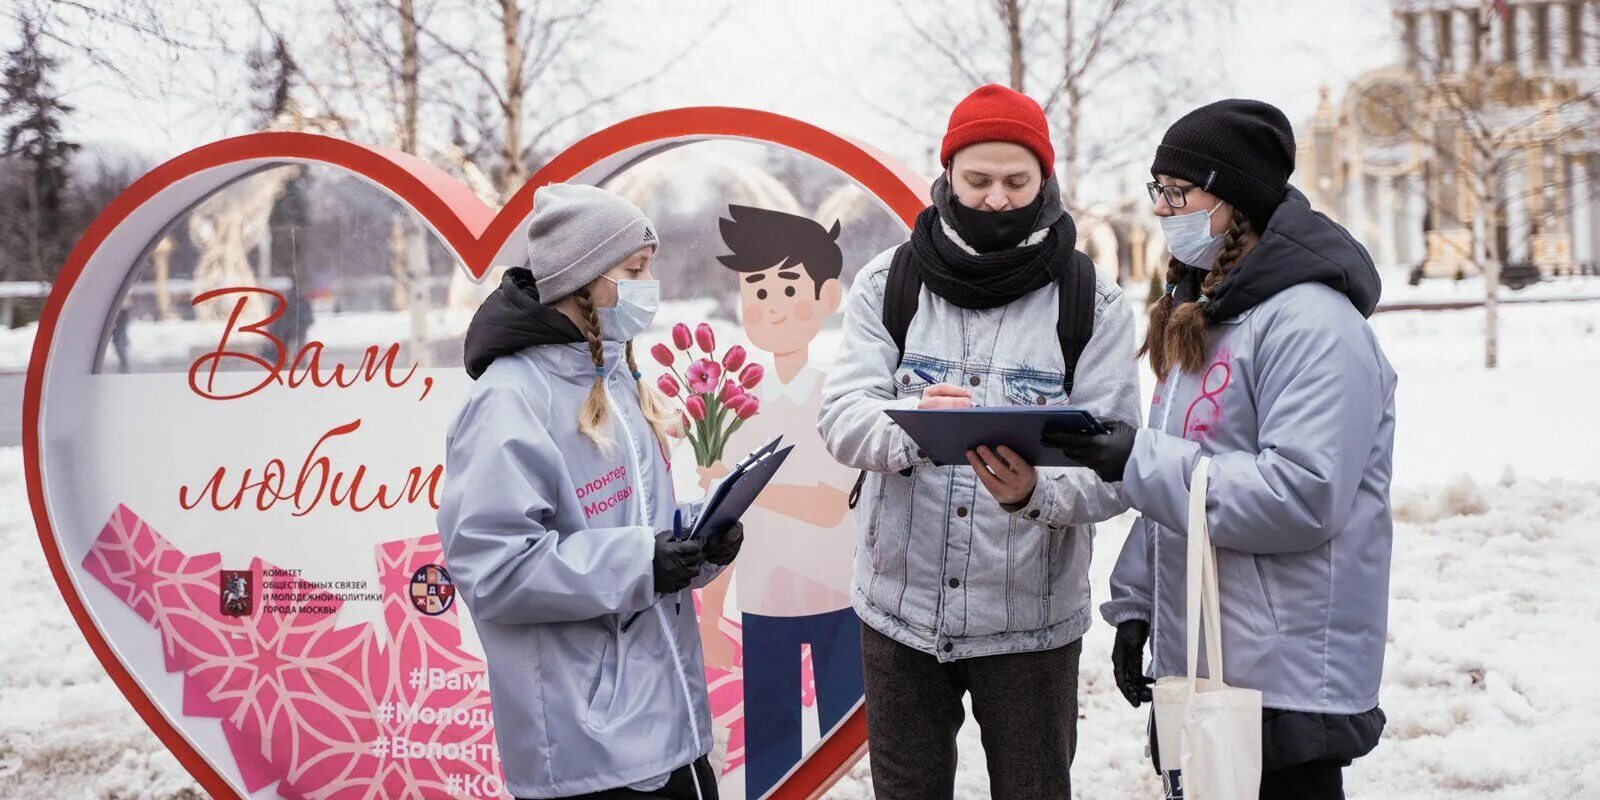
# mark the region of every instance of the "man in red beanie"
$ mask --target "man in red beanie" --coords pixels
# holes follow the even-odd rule
[[[980,446],[957,466],[936,466],[884,410],[1009,406],[1070,406],[1137,427],[1139,415],[1132,313],[1117,284],[1101,279],[1087,257],[1075,251],[1075,228],[1060,199],[1047,120],[1037,102],[1008,88],[987,84],[955,107],[940,150],[944,170],[932,187],[933,204],[919,215],[909,242],[878,255],[855,279],[846,308],[845,347],[825,386],[818,426],[834,458],[861,471],[852,603],[861,619],[867,720],[875,795],[882,800],[952,798],[956,740],[968,693],[981,730],[994,798],[1068,798],[1076,732],[1078,667],[1082,636],[1090,624],[1088,572],[1094,525],[1126,510],[1118,491],[1085,468],[1034,467],[1009,448]]]

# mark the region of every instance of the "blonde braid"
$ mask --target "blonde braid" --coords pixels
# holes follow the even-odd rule
[[[582,324],[578,325],[587,342],[592,361],[597,371],[594,382],[579,412],[579,432],[591,440],[604,452],[609,452],[614,443],[605,427],[608,416],[608,404],[604,384],[604,375],[599,372],[605,367],[603,344],[599,333],[600,325],[598,315],[586,286],[572,294],[582,317]]]
[[[636,376],[639,399],[640,410],[664,448],[670,447],[670,439],[683,437],[681,419],[658,389],[643,377],[635,362],[633,341],[629,340],[625,347],[626,362],[631,372]]]

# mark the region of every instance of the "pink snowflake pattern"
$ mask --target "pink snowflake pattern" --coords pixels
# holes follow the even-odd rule
[[[745,762],[744,734],[742,624],[720,614],[716,624],[719,634],[730,638],[734,648],[733,667],[726,669],[706,667],[705,672],[709,707],[714,726],[728,731],[728,740],[720,777],[733,771]],[[693,592],[696,613],[702,615],[706,612],[699,590]]]
[[[420,613],[410,601],[411,575],[423,566],[444,563],[438,535],[386,542],[376,548],[384,630],[366,623],[338,628],[334,622],[344,601],[322,587],[304,582],[257,557],[249,566],[256,603],[250,616],[225,616],[219,603],[221,559],[217,552],[192,556],[176,549],[125,506],[118,506],[85,558],[83,568],[160,633],[166,670],[184,674],[183,715],[218,718],[249,793],[276,782],[278,794],[291,800],[337,800],[378,797],[418,800],[475,796],[505,799],[494,743],[484,663],[461,649],[458,609],[453,605],[434,617]]]

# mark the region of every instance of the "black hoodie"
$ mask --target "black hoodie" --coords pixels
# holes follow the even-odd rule
[[[466,334],[464,348],[464,364],[470,377],[476,381],[496,358],[515,353],[533,345],[583,343],[585,339],[575,324],[565,315],[541,302],[533,276],[528,268],[518,267],[506,270],[500,286],[483,303],[473,317]]]
[[[1276,207],[1258,243],[1230,270],[1213,293],[1204,311],[1211,323],[1232,319],[1285,289],[1305,282],[1321,282],[1346,295],[1363,317],[1370,317],[1376,308],[1381,294],[1381,278],[1368,252],[1346,229],[1310,207],[1308,199],[1296,188],[1289,186],[1281,203]],[[1193,299],[1204,272],[1191,269],[1175,300]]]

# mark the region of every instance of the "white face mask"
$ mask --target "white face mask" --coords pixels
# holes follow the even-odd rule
[[[1210,234],[1212,214],[1221,207],[1220,203],[1205,213],[1193,212],[1186,214],[1163,217],[1159,220],[1169,252],[1182,263],[1203,270],[1211,270],[1224,243],[1224,236]]]
[[[658,312],[660,301],[660,285],[658,280],[640,281],[627,280],[617,281],[607,276],[601,276],[617,285],[617,302],[613,307],[597,308],[602,340],[624,342],[631,340],[649,328]]]

